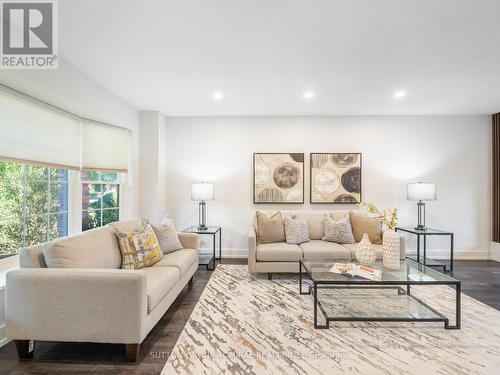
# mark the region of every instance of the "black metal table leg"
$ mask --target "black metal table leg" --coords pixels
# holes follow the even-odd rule
[[[420,234],[417,234],[417,263],[420,263]]]
[[[453,271],[454,253],[454,236],[453,232],[450,236],[450,271]]]
[[[318,328],[317,319],[317,285],[315,281],[314,283],[314,297],[313,295],[314,301],[314,327],[317,328]]]
[[[221,246],[222,248],[221,242],[222,244],[221,239],[221,235],[222,229],[219,229],[219,258],[218,258],[220,261],[221,257]]]
[[[426,252],[427,237],[424,233],[423,238],[423,261],[424,265],[426,265],[426,261],[427,257]]]

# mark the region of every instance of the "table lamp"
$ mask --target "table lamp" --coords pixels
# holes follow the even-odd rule
[[[206,221],[206,205],[205,201],[214,200],[214,187],[212,183],[204,182],[198,183],[193,183],[191,193],[191,201],[200,201],[199,206],[199,224],[198,228],[201,230],[207,230]]]
[[[431,201],[437,199],[436,187],[436,183],[421,182],[416,183],[409,183],[407,186],[407,200],[418,201],[417,205],[418,209],[418,225],[414,228],[417,230],[426,230],[425,223],[425,205],[424,201]]]

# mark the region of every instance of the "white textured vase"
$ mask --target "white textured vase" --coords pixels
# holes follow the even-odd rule
[[[355,255],[360,264],[369,265],[376,261],[376,252],[374,247],[370,241],[367,233],[364,234],[356,250]]]
[[[400,235],[393,230],[389,230],[383,233],[383,264],[384,268],[394,270],[400,268]]]

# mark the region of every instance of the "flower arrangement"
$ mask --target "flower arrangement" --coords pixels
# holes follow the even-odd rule
[[[373,214],[379,215],[383,220],[384,225],[389,229],[392,230],[397,226],[398,216],[398,208],[383,209],[381,212],[374,204],[370,203],[360,203],[359,206],[365,208],[369,212]]]

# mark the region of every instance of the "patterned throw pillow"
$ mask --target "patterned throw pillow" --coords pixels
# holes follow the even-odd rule
[[[144,229],[138,232],[125,232],[116,227],[113,227],[118,238],[120,248],[122,255],[122,269],[128,269],[130,270],[139,269],[150,266],[161,260],[163,255],[154,232],[151,225],[147,224]]]
[[[350,244],[355,243],[355,241],[350,221],[348,216],[344,216],[344,217],[338,220],[333,219],[330,215],[325,215],[325,237],[323,237],[323,240],[340,244]]]
[[[284,222],[286,242],[290,244],[299,244],[310,241],[309,234],[309,230],[308,225],[305,219],[297,215],[285,216]]]
[[[163,220],[160,225],[152,224],[151,225],[159,243],[159,245],[164,255],[169,253],[183,248],[183,247],[180,241],[173,221],[170,217],[166,216]]]

